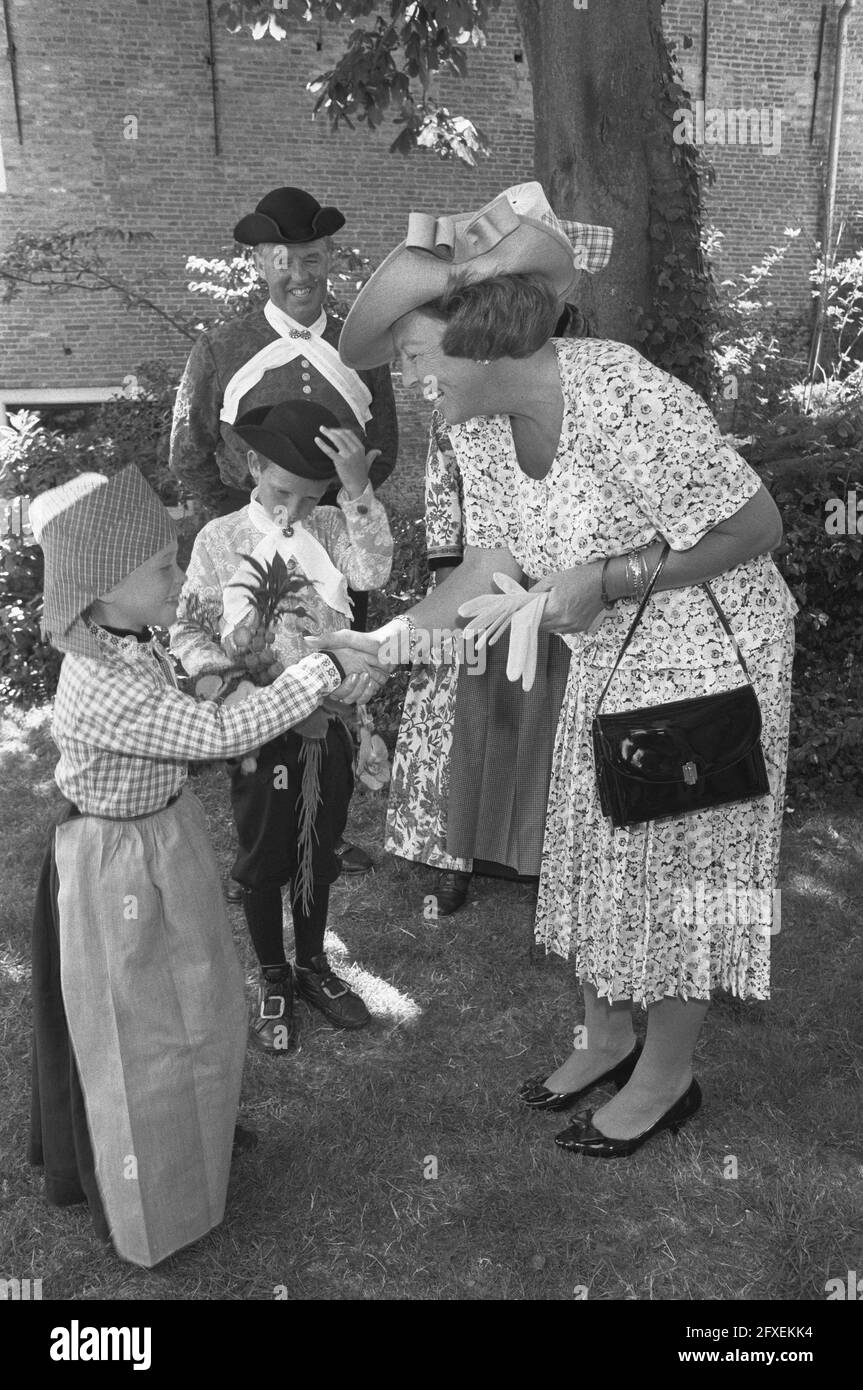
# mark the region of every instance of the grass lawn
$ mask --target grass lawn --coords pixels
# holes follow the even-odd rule
[[[0,724],[2,903],[0,933],[0,1277],[42,1278],[44,1299],[271,1299],[282,1289],[289,1299],[568,1300],[585,1287],[591,1300],[824,1300],[826,1280],[863,1270],[863,1136],[861,1132],[863,961],[863,803],[790,821],[785,838],[781,933],[774,940],[774,995],[770,1004],[715,1003],[696,1057],[706,1106],[676,1139],[666,1135],[626,1162],[600,1163],[570,1157],[551,1143],[567,1117],[529,1115],[512,1096],[519,1081],[567,1054],[579,1003],[568,964],[532,953],[533,892],[526,886],[477,879],[469,907],[450,919],[424,921],[422,903],[433,875],[382,858],[383,798],[356,797],[350,830],[382,862],[374,876],[333,889],[329,954],[366,997],[376,1022],[361,1034],[340,1035],[303,1009],[302,1050],[276,1061],[248,1052],[241,1117],[261,1135],[259,1147],[235,1159],[226,1221],[212,1235],[149,1272],[122,1263],[92,1238],[85,1208],[50,1209],[41,1197],[41,1176],[26,1165],[29,1094],[29,921],[37,871],[58,794],[51,778],[56,757],[43,714],[35,712]],[[232,841],[226,778],[212,768],[192,782],[206,806],[220,863],[228,872]],[[254,963],[239,909],[232,909],[236,942],[251,983]]]

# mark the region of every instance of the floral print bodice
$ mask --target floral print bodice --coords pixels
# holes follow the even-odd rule
[[[464,544],[485,549],[507,547],[528,577],[537,578],[636,548],[663,536],[675,551],[690,549],[718,523],[734,515],[760,489],[760,478],[723,439],[707,406],[691,389],[644,359],[631,347],[611,341],[561,339],[553,341],[564,395],[564,415],[557,453],[545,478],[531,479],[518,465],[509,416],[478,417],[449,429],[462,479]],[[727,660],[730,648],[705,593],[697,586],[664,591],[653,597],[625,658],[627,664],[649,660],[657,667],[707,666]],[[769,555],[761,555],[713,579],[712,586],[744,653],[779,638],[796,604]],[[637,608],[632,600],[621,601],[593,633],[567,635],[566,642],[602,666],[612,664]]]

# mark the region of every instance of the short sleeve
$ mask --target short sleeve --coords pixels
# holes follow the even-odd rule
[[[507,436],[507,422],[501,417],[477,417],[461,425],[451,427],[450,432],[462,481],[462,505],[463,537],[464,545],[488,550],[510,548],[517,533],[515,506],[515,481],[512,470],[511,436]]]
[[[723,440],[711,412],[694,391],[669,374],[645,361],[632,349],[620,348],[604,372],[603,397],[595,403],[612,456],[611,482],[624,488],[656,529],[677,551],[692,548],[715,526],[733,515],[760,490],[761,480],[740,455]]]
[[[439,413],[435,412],[431,422],[425,478],[425,522],[428,557],[430,561],[460,560],[463,552],[462,527],[462,485],[454,448],[447,433],[445,424]]]

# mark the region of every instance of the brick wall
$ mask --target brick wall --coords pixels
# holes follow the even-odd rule
[[[486,50],[469,52],[470,79],[439,83],[440,101],[469,115],[490,136],[494,156],[475,170],[420,155],[405,160],[386,151],[394,130],[332,134],[323,119],[312,124],[306,82],[334,60],[348,28],[316,27],[283,18],[290,36],[279,44],[215,31],[220,155],[215,154],[205,0],[124,0],[109,9],[93,0],[53,6],[46,24],[43,0],[8,0],[12,34],[17,47],[24,143],[17,142],[10,83],[0,85],[0,126],[8,190],[0,196],[0,247],[16,231],[110,223],[152,233],[152,243],[116,253],[116,267],[169,309],[185,310],[202,302],[185,291],[185,256],[231,254],[233,224],[268,188],[284,182],[304,185],[344,209],[349,222],[342,236],[377,260],[399,239],[412,206],[454,212],[489,199],[505,185],[531,177],[533,133],[529,80],[511,0],[494,17]],[[725,234],[721,270],[731,274],[752,264],[788,225],[802,226],[809,239],[817,235],[832,83],[836,6],[831,0],[814,146],[807,138],[821,5],[814,0],[711,0],[707,106],[782,107],[782,146],[775,158],[754,147],[708,147],[718,177],[709,197],[710,218]],[[109,293],[55,297],[27,293],[4,311],[0,325],[0,384],[4,389],[116,385],[143,360],[156,356],[180,365],[189,344],[153,314],[128,311]],[[852,19],[839,201],[863,234],[863,13]],[[702,0],[666,0],[665,31],[676,41],[693,97],[701,97]],[[779,281],[782,306],[801,310],[808,302],[809,247],[800,240]],[[418,499],[425,407],[403,414],[406,449],[403,477],[412,506]]]
[[[810,301],[807,273],[812,264],[812,243],[822,237],[823,200],[835,62],[838,0],[828,3],[817,101],[814,81],[822,5],[816,0],[771,0],[757,5],[748,0],[710,0],[708,25],[706,109],[764,108],[766,144],[771,147],[774,125],[771,108],[780,108],[781,146],[775,156],[754,145],[706,143],[703,148],[714,168],[717,180],[707,196],[708,220],[725,234],[718,266],[723,276],[749,269],[771,246],[782,242],[785,227],[800,228],[802,233],[777,274],[777,304],[787,312],[804,312]],[[847,227],[842,249],[849,253],[863,241],[863,13],[858,9],[851,15],[836,213],[846,216]],[[675,44],[692,99],[705,99],[703,66],[704,0],[665,0],[664,31]],[[813,104],[815,111],[814,140],[809,135]],[[715,135],[723,128],[720,120],[712,126]]]
[[[40,0],[10,0],[11,25],[18,52],[24,144],[17,144],[10,88],[0,88],[0,117],[8,190],[0,199],[0,246],[14,231],[108,222],[155,234],[152,245],[117,256],[118,265],[170,309],[201,303],[185,292],[187,254],[232,254],[232,226],[270,188],[286,182],[308,187],[323,202],[337,202],[349,219],[341,238],[378,260],[397,241],[412,206],[456,211],[493,196],[503,187],[531,176],[533,119],[525,65],[513,61],[519,46],[512,5],[506,6],[484,51],[472,52],[469,83],[440,82],[440,100],[464,109],[493,139],[495,154],[476,171],[427,156],[404,159],[386,152],[396,130],[332,134],[323,118],[312,124],[307,81],[332,63],[345,35],[325,24],[319,53],[317,28],[284,18],[290,36],[280,43],[217,31],[215,43],[221,155],[215,156],[205,0],[125,0],[108,10],[90,0],[53,6],[48,26]],[[153,315],[127,312],[109,294],[55,298],[48,313],[42,297],[28,294],[6,311],[0,337],[0,381],[6,386],[113,384],[147,355],[183,360],[186,343]],[[129,116],[137,119],[137,139],[123,138]]]
[[[152,243],[112,256],[117,269],[168,308],[194,312],[202,301],[186,292],[186,256],[233,254],[232,226],[270,188],[287,182],[310,188],[321,201],[338,204],[349,219],[340,239],[378,260],[398,241],[412,207],[458,211],[492,198],[502,187],[531,177],[533,148],[531,95],[511,0],[497,17],[486,49],[471,52],[469,81],[441,80],[437,90],[441,102],[468,114],[493,142],[495,153],[476,170],[427,156],[406,159],[387,153],[395,130],[332,133],[323,117],[313,124],[305,83],[332,64],[350,26],[317,28],[283,17],[289,36],[279,43],[216,30],[215,42],[220,154],[215,153],[205,0],[125,0],[108,10],[91,0],[52,6],[49,25],[40,0],[10,0],[10,27],[17,47],[24,143],[17,142],[10,86],[0,86],[0,126],[8,191],[0,196],[0,247],[17,231],[111,223],[154,234]],[[3,389],[116,385],[142,361],[156,356],[181,366],[190,344],[153,314],[126,310],[112,294],[45,296],[29,291],[5,309],[0,326],[0,385]],[[418,506],[426,411],[403,413],[404,460],[410,505]]]

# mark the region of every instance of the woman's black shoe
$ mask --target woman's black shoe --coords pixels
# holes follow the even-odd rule
[[[335,847],[334,852],[339,860],[342,874],[346,876],[359,876],[370,872],[375,868],[373,859],[361,848],[347,843],[342,839]]]
[[[548,1090],[545,1086],[541,1077],[535,1077],[525,1082],[519,1090],[518,1094],[521,1100],[532,1109],[553,1112],[566,1110],[572,1106],[578,1099],[605,1084],[614,1084],[619,1091],[629,1080],[642,1051],[642,1043],[637,1043],[632,1052],[614,1067],[576,1091],[559,1093]]]
[[[664,1130],[669,1130],[675,1134],[700,1108],[702,1101],[702,1091],[694,1078],[687,1091],[648,1129],[640,1135],[627,1139],[612,1138],[601,1133],[592,1123],[592,1111],[578,1118],[555,1138],[555,1143],[571,1152],[590,1157],[606,1159],[629,1156],[644,1144]]]
[[[237,1124],[235,1128],[233,1144],[233,1153],[250,1151],[256,1148],[259,1142],[259,1137],[256,1133]]]
[[[460,909],[465,903],[472,874],[464,872],[443,871],[439,875],[434,893],[437,903],[437,909],[438,915],[451,915]]]

